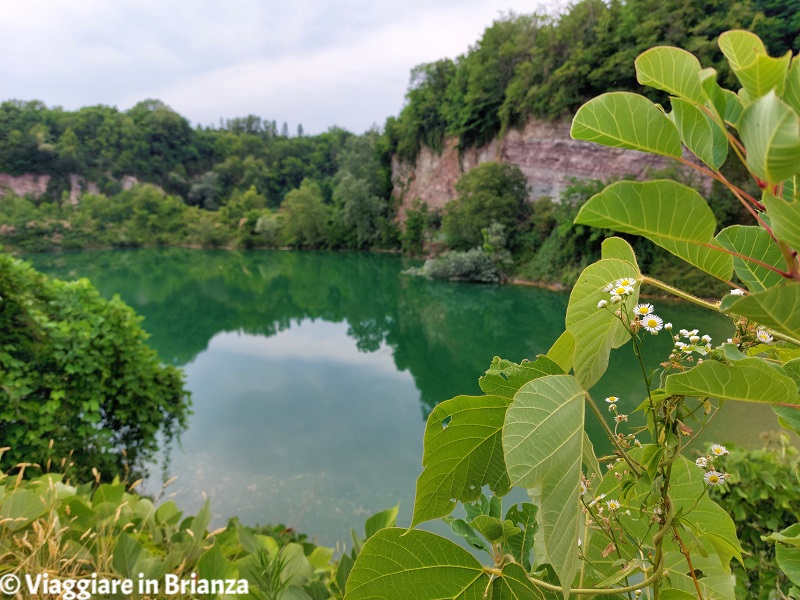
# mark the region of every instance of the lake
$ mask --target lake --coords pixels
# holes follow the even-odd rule
[[[394,255],[266,251],[237,252],[176,249],[145,249],[27,256],[39,270],[67,279],[87,276],[106,297],[118,294],[144,318],[143,325],[163,361],[184,367],[195,411],[180,442],[161,457],[166,466],[152,465],[146,492],[156,494],[166,477],[178,477],[164,492],[186,510],[195,512],[208,496],[217,527],[235,515],[245,524],[282,523],[306,532],[327,546],[349,541],[349,527],[362,528],[365,516],[401,502],[400,524],[409,524],[416,478],[420,474],[424,422],[433,405],[459,394],[480,394],[477,382],[495,355],[517,361],[545,352],[562,331],[568,294],[529,287],[479,285],[433,281],[401,274],[412,263]],[[757,445],[760,431],[778,428],[769,407],[730,402],[704,433],[702,440]],[[632,412],[645,394],[639,369],[629,345],[613,353],[608,372],[593,392],[595,399],[619,395],[621,412]],[[677,328],[699,328],[717,342],[730,336],[731,322],[691,305],[654,301],[658,313]],[[654,366],[668,354],[672,340],[664,334],[646,339],[646,357]],[[608,448],[599,426],[587,412],[587,422],[598,452]]]

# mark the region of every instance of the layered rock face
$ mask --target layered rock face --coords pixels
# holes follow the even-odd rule
[[[22,197],[27,197],[38,199],[46,193],[52,176],[44,174],[26,174],[15,176],[0,172],[0,198],[9,193]],[[81,193],[97,194],[100,190],[95,182],[88,181],[76,174],[69,174],[70,188],[69,201],[73,206],[78,204]],[[131,175],[125,175],[120,181],[122,188],[126,190],[139,183],[138,179]]]
[[[414,166],[394,159],[393,166],[394,194],[403,200],[398,214],[401,221],[405,219],[405,211],[417,197],[434,209],[441,209],[448,202],[456,197],[455,184],[463,173],[486,161],[499,161],[517,164],[527,178],[533,199],[543,196],[549,196],[557,200],[572,178],[583,179],[606,179],[631,175],[639,179],[645,178],[649,172],[662,169],[676,164],[672,159],[629,150],[610,148],[587,142],[572,140],[569,135],[570,123],[530,120],[523,130],[511,130],[505,136],[479,148],[468,148],[459,158],[456,139],[448,139],[440,156],[426,147],[421,150]]]

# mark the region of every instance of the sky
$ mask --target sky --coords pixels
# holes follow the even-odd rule
[[[484,29],[505,12],[531,13],[543,6],[541,0],[303,0],[135,0],[1,0],[0,11],[0,99],[37,100],[69,110],[96,104],[113,105],[124,111],[145,98],[160,99],[196,125],[219,124],[218,120],[253,114],[282,123],[287,121],[292,132],[302,123],[306,135],[320,133],[335,125],[360,133],[400,112],[413,66],[461,54],[478,41]]]

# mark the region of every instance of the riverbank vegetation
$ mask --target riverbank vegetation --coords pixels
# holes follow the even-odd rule
[[[694,51],[702,61],[718,69],[721,82],[730,84],[734,77],[714,42],[723,30],[738,27],[757,32],[775,55],[796,48],[800,11],[796,4],[758,0],[704,3],[582,0],[559,15],[506,15],[498,19],[464,55],[419,66],[413,70],[405,108],[397,118],[389,117],[382,130],[357,136],[338,128],[310,136],[254,115],[196,127],[158,100],[146,100],[126,111],[98,105],[70,112],[38,102],[7,101],[0,104],[0,173],[48,175],[46,188],[21,198],[6,194],[0,204],[0,240],[6,247],[20,251],[176,245],[203,247],[284,247],[342,250],[391,250],[431,257],[451,251],[472,251],[467,266],[485,262],[477,248],[484,246],[483,231],[495,222],[503,226],[506,246],[491,279],[522,278],[570,286],[582,268],[597,258],[604,232],[570,222],[597,182],[578,182],[558,198],[530,198],[508,164],[504,166],[508,194],[522,193],[523,201],[511,213],[498,205],[506,202],[489,167],[480,175],[465,174],[451,207],[439,214],[409,199],[403,228],[396,220],[398,198],[391,195],[392,160],[413,161],[422,145],[441,151],[446,137],[457,138],[460,149],[482,144],[532,118],[566,119],[589,97],[612,90],[642,92],[655,101],[665,102],[665,92],[642,87],[626,67],[640,51],[657,44],[672,44]],[[638,248],[661,271],[674,275],[691,291],[707,293],[708,281],[653,248]],[[721,185],[707,197],[721,225],[749,222],[750,216]],[[725,165],[724,176],[741,187],[754,186],[740,168]],[[444,260],[450,265],[466,263],[459,256]],[[430,271],[445,275],[453,270],[431,267]],[[83,188],[83,194],[73,194],[73,182]],[[670,177],[685,177],[677,170]]]

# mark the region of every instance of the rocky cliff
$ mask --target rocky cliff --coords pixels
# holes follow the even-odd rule
[[[46,193],[52,176],[43,174],[24,174],[16,176],[0,173],[0,198],[9,193],[17,196],[38,199]],[[69,201],[73,206],[78,204],[81,193],[98,194],[99,189],[96,183],[87,180],[77,174],[69,174]],[[123,190],[127,190],[140,182],[135,176],[127,175],[118,180]]]
[[[442,154],[437,154],[428,148],[421,149],[414,165],[395,160],[392,165],[394,192],[401,200],[399,215],[401,222],[405,217],[405,211],[417,197],[431,208],[440,209],[456,196],[455,184],[462,174],[483,162],[497,160],[518,165],[528,180],[531,190],[531,198],[547,196],[557,199],[572,178],[583,179],[605,179],[630,175],[640,179],[645,177],[649,171],[662,169],[677,164],[669,158],[628,150],[610,148],[587,142],[572,140],[569,135],[570,123],[531,120],[523,130],[511,130],[501,139],[497,139],[482,147],[468,149],[459,157],[456,139],[448,139]]]

